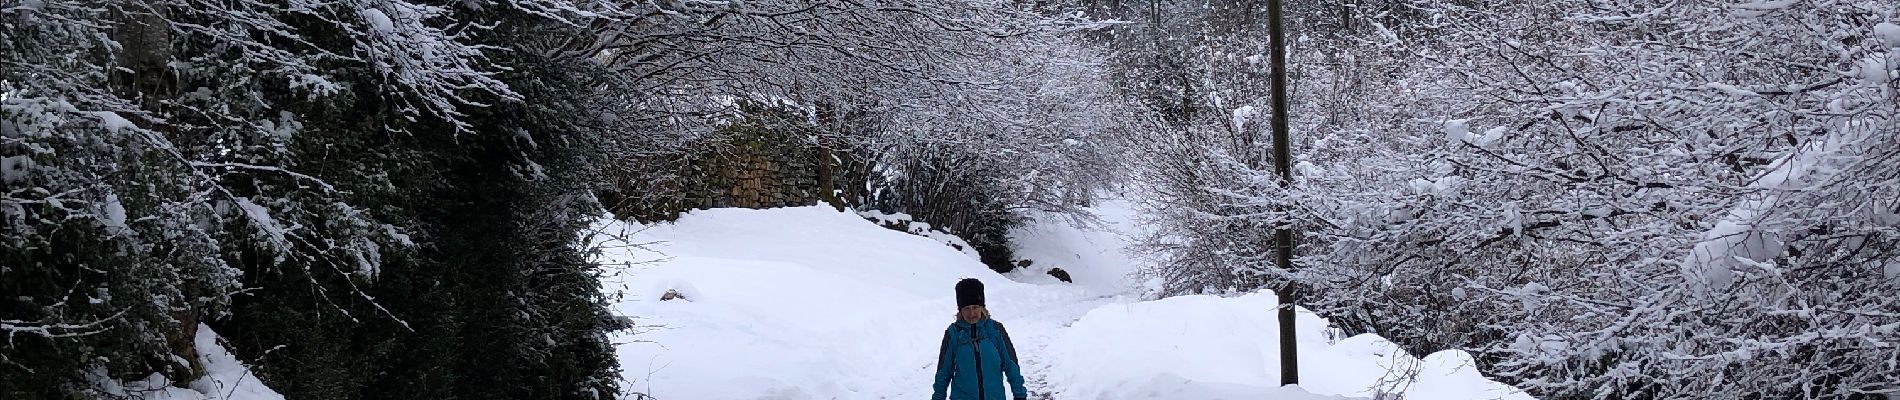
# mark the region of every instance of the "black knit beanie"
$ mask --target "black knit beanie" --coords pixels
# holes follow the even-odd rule
[[[985,302],[982,282],[973,278],[967,278],[958,282],[955,287],[957,302],[959,308],[971,305],[983,306]]]

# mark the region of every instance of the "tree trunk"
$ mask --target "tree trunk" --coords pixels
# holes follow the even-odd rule
[[[836,107],[826,102],[821,102],[816,105],[819,131],[814,144],[816,148],[815,172],[816,176],[816,196],[838,210],[843,211],[846,205],[841,197],[836,178],[839,162],[828,142],[825,138],[831,135],[838,134],[842,127],[838,120]]]
[[[1286,45],[1284,37],[1281,0],[1268,0],[1268,20],[1270,36],[1271,78],[1273,105],[1272,123],[1274,152],[1274,164],[1282,189],[1291,189],[1290,142],[1288,127],[1288,113],[1289,103],[1287,95]],[[1291,274],[1293,267],[1291,262],[1294,244],[1289,221],[1281,220],[1274,234],[1278,268],[1286,275],[1284,284],[1276,292],[1279,303],[1277,313],[1279,324],[1282,385],[1296,385],[1299,381],[1297,354],[1296,317],[1295,309],[1298,299],[1297,287]]]
[[[145,111],[158,116],[165,116],[164,102],[175,96],[176,80],[169,68],[172,51],[171,31],[167,20],[168,8],[166,3],[128,1],[117,4],[113,19],[116,24],[111,31],[112,39],[121,45],[121,51],[117,56],[117,64],[121,69],[112,73],[112,87],[119,95],[133,101]],[[177,326],[165,336],[171,354],[187,363],[181,366],[173,360],[153,360],[154,366],[165,372],[174,384],[182,386],[198,378],[204,369],[198,360],[195,342],[200,320],[195,300],[200,292],[196,286],[188,284],[181,288],[184,303],[170,312]],[[141,127],[166,133],[167,137],[175,136],[164,126],[156,124],[154,119],[122,116]]]

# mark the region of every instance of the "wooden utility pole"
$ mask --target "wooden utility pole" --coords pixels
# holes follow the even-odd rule
[[[1282,0],[1267,0],[1270,41],[1271,75],[1273,160],[1282,190],[1291,189],[1290,144],[1288,128],[1288,113],[1289,103],[1286,91],[1286,45],[1282,19]],[[1298,298],[1296,288],[1289,275],[1285,284],[1276,291],[1279,304],[1278,311],[1282,385],[1293,385],[1299,382],[1295,312],[1295,306]],[[1278,268],[1289,274],[1292,270],[1293,239],[1289,221],[1282,220],[1276,229],[1274,234]]]

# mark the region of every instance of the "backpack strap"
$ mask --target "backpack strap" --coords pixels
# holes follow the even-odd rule
[[[950,369],[951,373],[954,374],[955,370],[954,364],[955,358],[951,353],[951,346],[953,342],[954,329],[950,329],[945,332],[940,349],[938,365],[943,366]]]
[[[1020,363],[1020,359],[1017,357],[1017,353],[1014,347],[1013,342],[1009,337],[1007,331],[1002,323],[992,320],[991,323],[995,325],[997,333],[1001,337],[997,338],[1004,344],[1005,350],[1010,360]]]

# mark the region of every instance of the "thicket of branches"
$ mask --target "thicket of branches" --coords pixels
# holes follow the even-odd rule
[[[602,145],[621,124],[596,110],[623,106],[611,74],[590,60],[556,52],[568,36],[588,32],[575,21],[593,13],[566,2],[506,2],[477,7],[378,1],[302,3],[167,1],[54,1],[7,2],[0,11],[0,159],[5,161],[0,203],[0,285],[9,295],[0,300],[0,396],[15,398],[102,396],[102,381],[135,381],[162,372],[170,385],[188,385],[202,373],[193,339],[202,325],[218,328],[261,378],[289,396],[309,398],[612,398],[619,375],[604,333],[613,326],[579,235],[597,208],[586,195]]]
[[[1208,152],[1207,161],[1187,166],[1164,159],[1151,163],[1158,222],[1176,229],[1154,241],[1172,263],[1159,271],[1171,293],[1300,285],[1310,288],[1309,305],[1355,332],[1375,331],[1418,353],[1459,348],[1476,353],[1485,372],[1549,398],[1872,398],[1900,390],[1899,307],[1900,203],[1896,203],[1900,110],[1894,77],[1900,66],[1900,9],[1882,2],[1808,1],[1746,3],[1642,1],[1445,2],[1441,1],[1338,2],[1296,10],[1292,108],[1298,182],[1292,191],[1277,190],[1270,171],[1249,162],[1247,145],[1170,144]],[[1297,271],[1279,271],[1269,261],[1272,226],[1293,222],[1301,234]],[[1212,119],[1189,132],[1247,128],[1244,114],[1203,95],[1201,103],[1234,116],[1226,127]]]
[[[925,1],[859,4],[793,1],[746,2],[737,12],[721,7],[683,7],[666,16],[625,20],[610,26],[597,47],[605,50],[609,66],[633,76],[665,76],[651,81],[652,91],[676,94],[646,119],[677,140],[635,148],[616,163],[620,192],[632,203],[663,203],[677,194],[681,161],[724,151],[720,127],[735,123],[759,124],[805,137],[803,145],[819,149],[840,162],[834,167],[854,169],[853,182],[831,182],[841,205],[905,213],[970,239],[993,267],[1008,268],[1006,232],[1033,210],[1077,213],[1094,191],[1127,174],[1118,169],[1133,110],[1104,78],[1103,56],[1076,37],[1101,25],[1070,14],[1039,12],[1009,1]]]
[[[525,0],[438,3],[377,0],[329,2],[28,0],[0,3],[0,247],[0,334],[0,398],[106,396],[98,388],[160,374],[182,387],[200,375],[193,338],[200,326],[213,326],[271,387],[296,398],[613,398],[622,382],[606,334],[620,325],[606,310],[582,229],[602,211],[593,193],[614,193],[616,202],[664,200],[676,160],[709,150],[718,127],[758,115],[736,115],[738,104],[770,104],[773,122],[855,162],[866,182],[840,182],[855,205],[909,211],[1004,249],[1000,234],[1030,209],[1075,210],[1094,189],[1115,178],[1123,105],[1101,75],[1101,57],[1073,37],[1097,26],[1074,15],[1045,13],[1004,1],[603,1]]]
[[[1900,135],[1900,6],[1876,1],[1530,1],[1348,0],[1293,4],[1294,190],[1280,189],[1266,166],[1266,49],[1259,1],[1066,1],[1038,9],[1012,1],[515,1],[442,4],[359,0],[320,3],[29,0],[0,4],[0,255],[0,396],[34,398],[89,394],[104,380],[134,381],[159,371],[181,385],[199,374],[192,339],[201,323],[219,330],[269,384],[297,398],[598,398],[618,396],[620,376],[605,334],[617,326],[600,295],[582,229],[602,211],[592,192],[653,207],[678,192],[680,160],[720,152],[720,128],[743,122],[774,128],[830,154],[859,181],[830,183],[840,204],[908,213],[986,247],[986,262],[1007,266],[1005,233],[1033,210],[1078,213],[1096,191],[1132,174],[1148,200],[1163,295],[1301,286],[1310,306],[1353,332],[1378,332],[1412,351],[1472,350],[1487,373],[1551,398],[1868,398],[1897,391],[1900,331]],[[1294,223],[1302,237],[1296,271],[1271,265],[1271,229]]]

